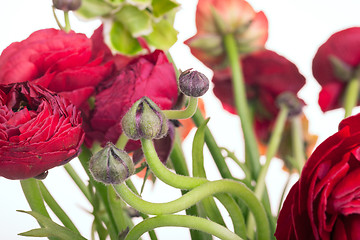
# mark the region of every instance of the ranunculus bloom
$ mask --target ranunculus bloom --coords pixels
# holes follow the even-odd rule
[[[162,109],[170,109],[176,102],[178,94],[178,89],[174,70],[172,64],[168,61],[164,52],[158,50],[150,54],[141,56],[129,63],[112,82],[108,82],[109,87],[103,90],[96,95],[95,107],[90,115],[87,128],[87,139],[88,144],[95,140],[105,145],[108,141],[116,143],[122,132],[121,125],[121,119],[135,102],[144,96],[148,97],[158,105]],[[126,148],[129,151],[137,149],[140,145],[134,141],[129,141]]]
[[[285,201],[279,216],[275,235],[278,240],[298,239],[335,240],[360,239],[360,207],[359,203],[360,195],[359,191],[360,173],[360,127],[359,123],[360,119],[359,113],[342,121],[339,126],[339,131],[320,144],[307,161],[304,167],[299,180],[291,189]]]
[[[78,106],[82,105],[93,93],[96,85],[110,74],[112,70],[112,62],[103,63],[103,53],[93,51],[93,43],[95,47],[97,45],[83,34],[71,32],[67,33],[63,31],[54,29],[45,29],[34,32],[26,39],[20,42],[13,43],[4,50],[0,57],[0,84],[5,84],[29,81],[47,88],[67,98],[74,104]]]
[[[78,155],[80,146],[84,137],[84,133],[81,127],[82,120],[79,112],[74,105],[64,98],[41,87],[40,87],[27,82],[7,85],[0,85],[0,176],[10,179],[24,179],[37,176],[49,169],[66,163]]]
[[[237,42],[239,53],[248,53],[263,48],[268,36],[268,22],[266,17],[263,12],[256,12],[245,0],[199,0],[196,13],[196,20],[197,34],[185,42],[190,48],[192,54],[207,66],[212,69],[222,67],[226,56],[223,46],[222,40],[225,34],[233,34]]]
[[[305,85],[305,77],[299,73],[298,69],[292,62],[272,51],[268,50],[263,50],[247,56],[241,60],[246,88],[247,98],[253,110],[255,122],[255,128],[257,135],[262,142],[267,142],[271,132],[272,125],[279,111],[276,101],[277,97],[282,93],[287,92],[291,92],[295,94]],[[214,86],[213,90],[215,95],[219,98],[223,105],[224,109],[234,114],[236,113],[233,94],[231,75],[231,70],[228,68],[221,71],[215,71],[213,79]]]
[[[343,30],[332,35],[318,50],[313,60],[313,74],[315,78],[322,87],[322,89],[319,95],[319,104],[323,112],[342,107],[345,89],[348,82],[353,78],[359,78],[358,73],[360,66],[360,27],[354,27]]]

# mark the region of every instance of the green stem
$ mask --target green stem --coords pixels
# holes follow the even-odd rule
[[[70,24],[68,11],[64,11],[64,16],[65,24],[64,31],[68,33],[69,32],[71,31],[71,26]]]
[[[183,152],[181,146],[181,142],[178,133],[178,131],[176,131],[175,139],[173,148],[170,155],[170,160],[173,166],[176,173],[181,175],[188,176],[189,176],[189,172],[187,167],[186,160],[183,154]],[[190,229],[191,240],[192,239],[206,239],[204,235],[205,234],[201,232],[196,230]],[[198,216],[199,216],[199,210],[196,204],[185,210],[187,215]],[[186,194],[189,191],[185,190],[181,190],[182,195]]]
[[[199,188],[208,183],[208,180],[203,178],[193,178],[185,176],[178,175],[168,170],[161,162],[156,153],[152,140],[142,139],[141,140],[144,154],[148,164],[155,175],[161,180],[171,186],[182,189],[192,189],[199,186]],[[266,214],[262,206],[256,198],[255,199],[260,206],[260,210],[256,208],[252,209],[249,205],[249,203],[244,200],[243,196],[239,196],[239,194],[242,194],[242,190],[238,190],[238,195],[237,193],[229,192],[239,197],[246,203],[251,210],[255,211],[262,211],[265,216],[261,221],[266,221],[265,224],[263,223],[260,225],[264,225],[267,229],[267,232],[269,232],[269,226],[266,218]],[[235,182],[236,183],[240,185],[246,189],[248,189],[244,184]],[[259,224],[259,218],[256,222],[259,230]],[[221,180],[224,182],[229,180]],[[250,190],[248,191],[254,196]],[[260,232],[257,234],[261,234]]]
[[[232,80],[234,97],[235,105],[237,112],[240,118],[245,142],[245,146],[248,150],[249,156],[247,164],[255,179],[256,179],[260,170],[260,164],[259,160],[260,156],[251,119],[246,94],[244,81],[241,66],[239,61],[239,57],[237,51],[237,47],[236,42],[232,34],[228,34],[224,36],[224,42],[225,48],[230,64],[232,71]]]
[[[64,28],[61,24],[57,16],[55,11],[55,7],[54,6],[52,7],[53,15],[58,26],[61,30],[64,30]]]
[[[258,235],[259,239],[269,239],[270,235],[270,232],[265,211],[259,201],[251,191],[244,184],[230,180],[217,180],[219,181],[207,182],[193,189],[186,194],[179,198],[170,202],[164,203],[153,203],[145,201],[131,191],[125,184],[117,185],[112,185],[121,198],[131,206],[143,213],[154,215],[172,214],[183,210],[195,204],[205,198],[220,193],[229,193],[242,199],[244,202],[254,214],[257,225]]]
[[[40,181],[38,182],[41,193],[43,197],[43,198],[49,207],[53,212],[59,219],[64,225],[66,227],[76,233],[80,233],[76,227],[68,216],[56,201],[52,196],[44,184]]]
[[[195,113],[197,109],[198,102],[198,98],[192,97],[190,97],[187,105],[186,109],[182,110],[163,110],[163,112],[168,119],[184,119],[191,118]]]
[[[305,162],[305,153],[303,141],[302,126],[301,120],[301,116],[297,116],[291,119],[292,137],[292,146],[297,169],[298,169],[299,173],[300,174]]]
[[[120,136],[116,144],[116,147],[122,150],[124,149],[129,139],[125,134],[124,131]]]
[[[212,134],[207,126],[205,128],[205,142],[210,152],[219,171],[222,177],[223,178],[230,179],[234,179],[227,165],[219,147],[216,142]],[[199,127],[205,120],[200,111],[201,110],[197,110],[193,116],[192,118],[196,126]]]
[[[64,166],[64,167],[66,171],[75,183],[79,188],[86,198],[91,202],[91,196],[89,192],[88,188],[76,172],[69,163],[65,165]]]
[[[344,102],[345,114],[345,118],[350,116],[352,112],[352,110],[357,104],[358,99],[359,95],[359,91],[360,83],[359,79],[355,78],[354,78],[350,80],[350,81],[347,85],[346,89]]]
[[[221,239],[226,240],[241,240],[241,238],[224,227],[209,220],[198,217],[193,216],[181,215],[164,215],[162,216],[158,216],[151,218],[145,220],[134,227],[128,234],[124,240],[138,240],[141,235],[146,232],[155,228],[160,227],[170,226],[185,227],[195,229],[209,233]]]
[[[266,154],[266,162],[262,167],[260,173],[256,182],[256,186],[254,192],[257,198],[261,201],[265,188],[265,178],[272,159],[275,155],[279,147],[283,131],[287,118],[289,110],[285,105],[282,105],[279,113],[277,117],[271,137],[268,146]],[[248,223],[247,225],[248,235],[251,239],[253,236],[254,224],[255,224],[253,216],[250,214],[248,217]]]
[[[43,199],[37,180],[33,178],[28,178],[30,179],[20,180],[20,181],[22,189],[31,209],[36,212],[41,214],[46,217],[50,218],[43,201]]]
[[[261,199],[265,188],[265,178],[272,159],[275,155],[278,150],[280,143],[283,131],[287,118],[289,110],[286,106],[281,106],[280,111],[277,117],[271,137],[269,143],[266,154],[266,161],[264,165],[262,167],[260,173],[258,177],[257,182],[255,189],[255,195],[259,198],[257,199]]]
[[[291,174],[290,172],[286,181],[285,185],[283,189],[279,203],[277,214],[277,216],[279,215],[282,205],[286,192],[287,189],[290,183],[291,178]]]

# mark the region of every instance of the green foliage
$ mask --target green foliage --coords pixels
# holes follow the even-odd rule
[[[83,240],[87,240],[79,234],[74,232],[69,229],[59,225],[51,220],[50,218],[44,216],[39,213],[31,211],[26,211],[18,210],[18,212],[21,212],[26,213],[34,217],[43,227],[41,228],[35,229],[25,232],[18,234],[22,236],[35,237],[55,237],[61,239]]]

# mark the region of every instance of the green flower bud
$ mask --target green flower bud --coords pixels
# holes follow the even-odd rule
[[[92,156],[89,163],[89,169],[94,179],[105,184],[119,184],[123,182],[132,175],[135,171],[133,161],[125,151],[119,149],[113,144],[110,141],[104,148]]]
[[[199,97],[205,94],[209,88],[209,81],[207,77],[203,74],[197,71],[190,71],[193,69],[188,69],[180,74],[179,79],[179,87],[180,89],[185,95],[193,97]]]
[[[167,120],[165,116],[162,112],[160,108],[151,100],[147,97],[143,97],[135,103],[125,115],[122,120],[121,124],[124,132],[130,139],[137,140],[141,138],[150,139],[159,139],[163,137],[167,134],[168,128]]]
[[[291,117],[293,117],[299,115],[302,111],[303,106],[304,104],[294,93],[290,92],[284,92],[278,96],[276,100],[278,105],[280,106],[283,105],[287,106],[287,107],[289,110],[288,116]]]
[[[81,0],[53,0],[53,6],[57,9],[62,10],[67,12],[68,11],[74,11],[81,7]]]

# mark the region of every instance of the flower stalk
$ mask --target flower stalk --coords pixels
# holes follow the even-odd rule
[[[348,82],[345,92],[344,104],[345,114],[345,118],[349,117],[351,114],[353,109],[357,104],[358,99],[359,95],[360,85],[360,81],[359,79],[355,77]]]

